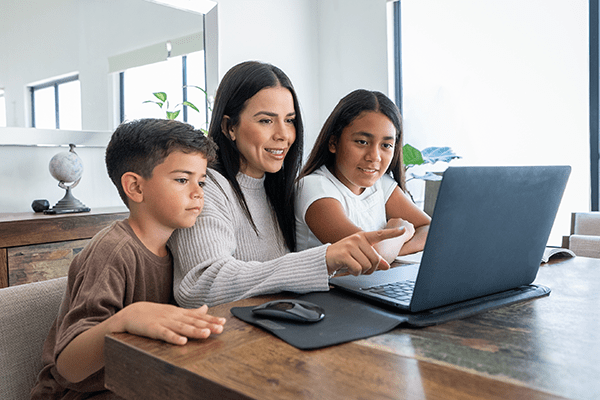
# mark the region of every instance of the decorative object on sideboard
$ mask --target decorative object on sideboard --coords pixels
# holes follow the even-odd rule
[[[65,196],[53,207],[43,212],[46,214],[57,214],[68,213],[87,212],[91,210],[72,195],[71,190],[77,186],[81,179],[83,172],[83,165],[82,161],[78,155],[74,150],[75,144],[69,144],[70,150],[65,152],[61,152],[57,154],[50,160],[49,167],[49,171],[54,178],[59,181],[58,187],[66,190]]]
[[[44,199],[38,199],[33,201],[31,206],[34,212],[39,213],[37,212],[42,212],[49,209],[50,207],[48,200]]]

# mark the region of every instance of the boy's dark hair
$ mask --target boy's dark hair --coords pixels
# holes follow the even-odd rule
[[[294,121],[296,137],[285,158],[281,171],[265,174],[265,190],[270,203],[273,209],[287,246],[291,251],[295,251],[295,219],[294,215],[295,193],[295,187],[294,183],[302,161],[303,141],[303,124],[299,104],[295,90],[288,76],[279,68],[270,64],[256,61],[247,61],[232,67],[223,77],[216,93],[211,122],[209,129],[209,135],[218,146],[217,162],[212,167],[221,173],[230,183],[244,213],[257,234],[258,230],[249,211],[243,194],[237,181],[236,176],[240,169],[240,153],[235,142],[224,131],[239,124],[240,116],[249,100],[262,89],[280,86],[289,90],[292,96],[296,115]],[[228,116],[227,126],[222,125],[224,116]]]
[[[186,153],[202,153],[210,163],[214,159],[216,154],[216,145],[199,130],[188,124],[173,120],[161,119],[141,119],[123,123],[117,127],[111,138],[106,150],[105,160],[109,176],[115,185],[125,205],[129,207],[128,200],[121,183],[121,177],[127,172],[132,172],[138,174],[146,179],[150,179],[155,167],[163,162],[165,158],[174,151],[180,151]]]
[[[335,160],[335,155],[329,151],[329,144],[332,137],[339,140],[343,130],[364,112],[369,111],[383,113],[392,123],[396,130],[394,154],[389,167],[386,173],[390,173],[402,190],[406,192],[405,181],[405,174],[402,153],[403,139],[402,118],[397,107],[387,96],[380,92],[359,89],[350,93],[340,100],[324,124],[305,165],[300,173],[298,180],[308,175],[325,165],[332,171]]]

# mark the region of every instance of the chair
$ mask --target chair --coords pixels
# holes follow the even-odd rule
[[[600,258],[600,212],[573,212],[571,220],[571,234],[568,238],[568,248],[572,250],[577,256]]]
[[[42,367],[41,355],[44,341],[58,313],[59,307],[66,289],[67,277],[59,278],[0,289],[0,398],[6,400],[14,400],[29,399],[31,390]]]

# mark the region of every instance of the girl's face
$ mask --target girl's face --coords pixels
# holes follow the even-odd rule
[[[329,151],[335,154],[335,162],[333,174],[355,194],[361,194],[365,188],[373,185],[387,170],[393,158],[396,135],[396,130],[392,122],[381,112],[367,111],[362,113],[343,129],[339,139],[331,137],[329,144]]]
[[[248,100],[243,111],[241,112],[238,124],[230,129],[228,133],[237,146],[240,153],[240,169],[242,173],[255,178],[262,178],[265,172],[274,173],[281,169],[286,155],[296,138],[295,120],[296,114],[292,95],[289,90],[280,86],[262,89]]]

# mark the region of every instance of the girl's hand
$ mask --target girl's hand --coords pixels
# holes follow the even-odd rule
[[[409,240],[413,237],[415,232],[415,228],[413,224],[408,221],[401,218],[392,218],[387,221],[386,228],[399,228],[404,227],[405,229],[403,236],[405,238],[405,242]]]

